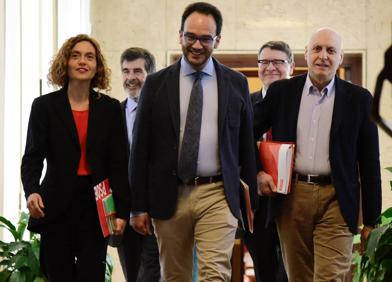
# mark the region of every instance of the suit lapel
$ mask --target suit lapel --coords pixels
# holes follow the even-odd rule
[[[127,99],[125,99],[125,100],[121,102],[121,103],[122,116],[125,122],[126,119],[126,109]]]
[[[179,136],[180,124],[180,116],[179,93],[179,86],[180,64],[180,59],[178,62],[173,65],[172,66],[169,71],[168,78],[166,82],[167,88],[169,108],[174,130],[177,137]]]
[[[254,99],[254,103],[255,105],[261,103],[263,99],[262,90],[261,88],[260,91],[252,95],[255,95]]]
[[[120,105],[121,105],[121,110],[124,123],[124,128],[126,133],[128,134],[127,123],[126,111],[127,99],[123,100],[125,101],[122,101]]]
[[[130,146],[128,136],[128,127],[126,115],[126,107],[128,99],[125,99],[125,100],[121,102],[121,110],[123,119],[124,127],[125,132],[127,141],[127,155],[129,158],[130,152]]]
[[[54,105],[58,114],[63,121],[71,136],[73,141],[75,142],[75,145],[79,146],[79,142],[76,128],[73,116],[71,107],[69,101],[67,97],[67,88],[65,87],[58,92],[58,95]]]
[[[339,127],[344,116],[344,114],[347,108],[346,106],[350,97],[349,96],[347,92],[346,86],[341,79],[336,76],[335,77],[335,98],[334,103],[332,120],[331,129],[330,139],[332,140],[332,139],[335,135]]]
[[[213,60],[217,76],[218,92],[218,132],[219,136],[221,136],[224,126],[224,122],[226,117],[228,106],[227,107],[228,101],[228,96],[230,92],[228,88],[229,82],[227,81],[227,77],[224,72],[225,71],[215,59],[213,57]]]
[[[104,110],[102,109],[102,105],[103,104],[98,101],[103,98],[98,98],[98,94],[93,90],[92,89],[90,90],[89,101],[88,126],[87,131],[87,141],[86,139],[87,144],[86,147],[87,151],[87,155],[89,152],[90,144],[100,133],[101,128],[103,123],[102,118],[104,118]]]
[[[292,131],[289,134],[291,139],[293,137],[296,141],[298,119],[302,94],[306,78],[306,75],[302,75],[295,78],[293,78],[294,85],[293,86],[293,94],[292,96],[288,95],[288,99],[289,98],[293,99],[289,102],[292,105],[288,105],[287,109],[292,109],[291,118],[289,119],[291,122],[291,126],[287,127]],[[289,88],[288,91],[290,91]]]

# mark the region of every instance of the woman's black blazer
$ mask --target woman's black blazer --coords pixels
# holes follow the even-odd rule
[[[47,223],[60,220],[62,215],[68,212],[70,205],[74,199],[78,165],[80,158],[81,150],[70,104],[68,100],[66,87],[35,99],[32,105],[28,128],[25,151],[22,161],[21,170],[22,181],[26,199],[31,193],[38,193],[43,197],[45,217],[40,219],[30,219],[29,230],[39,232]],[[117,210],[118,216],[125,219],[129,218],[130,204],[130,191],[127,178],[127,171],[126,138],[120,105],[117,100],[91,90],[89,97],[89,112],[86,151],[87,149],[87,158],[91,171],[92,184],[95,185],[104,179],[109,178]],[[40,180],[45,158],[47,164],[46,175],[40,184]]]

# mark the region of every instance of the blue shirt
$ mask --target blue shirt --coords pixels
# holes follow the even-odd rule
[[[126,122],[127,132],[129,147],[130,150],[128,151],[131,151],[132,143],[132,136],[134,123],[136,116],[137,103],[133,98],[129,97],[128,96],[127,101],[125,106]]]

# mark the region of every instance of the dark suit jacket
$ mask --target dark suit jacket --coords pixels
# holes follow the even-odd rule
[[[158,72],[148,76],[142,91],[135,123],[132,151],[131,176],[131,187],[133,191],[133,211],[147,211],[153,218],[162,219],[168,219],[174,214],[176,207],[179,181],[177,173],[179,142],[180,115],[179,96],[179,83],[180,61]],[[254,143],[252,125],[252,108],[249,97],[248,85],[245,77],[222,65],[215,60],[214,61],[218,84],[218,124],[219,154],[226,198],[232,214],[236,217],[240,218],[240,177],[249,184],[253,201],[256,205]]]
[[[67,94],[66,88],[37,98],[33,101],[29,122],[25,152],[22,160],[21,175],[26,198],[33,193],[38,193],[43,197],[45,217],[41,219],[31,219],[29,225],[30,230],[37,232],[47,223],[58,219],[66,212],[74,198],[74,191],[80,157],[80,147],[77,132]],[[91,177],[94,185],[108,177],[112,189],[118,215],[125,219],[129,219],[130,201],[130,192],[127,180],[127,173],[126,142],[123,121],[119,102],[102,93],[99,98],[95,91],[91,90],[89,100],[89,111],[87,141],[87,158],[91,171]],[[45,158],[48,166],[42,183],[39,183]]]
[[[124,129],[126,137],[127,144],[126,149],[127,147],[127,159],[129,158],[130,150],[129,146],[127,130],[126,117],[126,110],[127,98],[120,103],[121,105],[121,110],[124,123]]]
[[[335,98],[330,136],[329,155],[331,167],[331,174],[342,214],[353,234],[357,233],[360,191],[362,195],[363,224],[371,226],[376,224],[381,211],[381,190],[378,135],[376,126],[370,119],[370,111],[372,100],[371,94],[365,89],[347,82],[335,77]],[[305,81],[307,75],[301,75],[288,80],[277,81],[271,84],[262,103],[255,107],[254,127],[256,138],[272,126],[273,141],[296,142],[297,123],[301,97]],[[275,210],[278,206],[279,196],[275,201]]]
[[[262,89],[261,89],[258,91],[254,92],[250,94],[251,101],[253,109],[259,104],[263,101]],[[256,152],[255,150],[256,156],[257,161],[259,157],[258,148],[256,145]],[[263,135],[262,135],[258,138],[255,139],[258,141],[264,140],[263,139]],[[260,167],[257,166],[258,170]]]
[[[252,106],[254,107],[258,104],[262,102],[263,98],[262,93],[262,89],[259,89],[261,90],[251,93],[250,95]]]

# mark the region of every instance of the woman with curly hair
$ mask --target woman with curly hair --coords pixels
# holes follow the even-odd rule
[[[114,234],[121,234],[129,217],[130,203],[130,195],[127,179],[126,136],[119,102],[104,94],[95,91],[94,89],[108,90],[109,86],[109,77],[110,73],[97,41],[87,35],[82,34],[68,39],[55,56],[50,68],[48,79],[54,85],[60,87],[59,90],[35,99],[32,105],[28,128],[25,152],[22,161],[21,174],[27,205],[31,215],[28,229],[41,234],[40,262],[42,270],[50,281],[104,281],[106,261],[107,242],[102,233],[98,217],[93,187],[108,177],[112,190],[118,216],[114,221]],[[47,167],[44,179],[40,181],[45,159]]]

